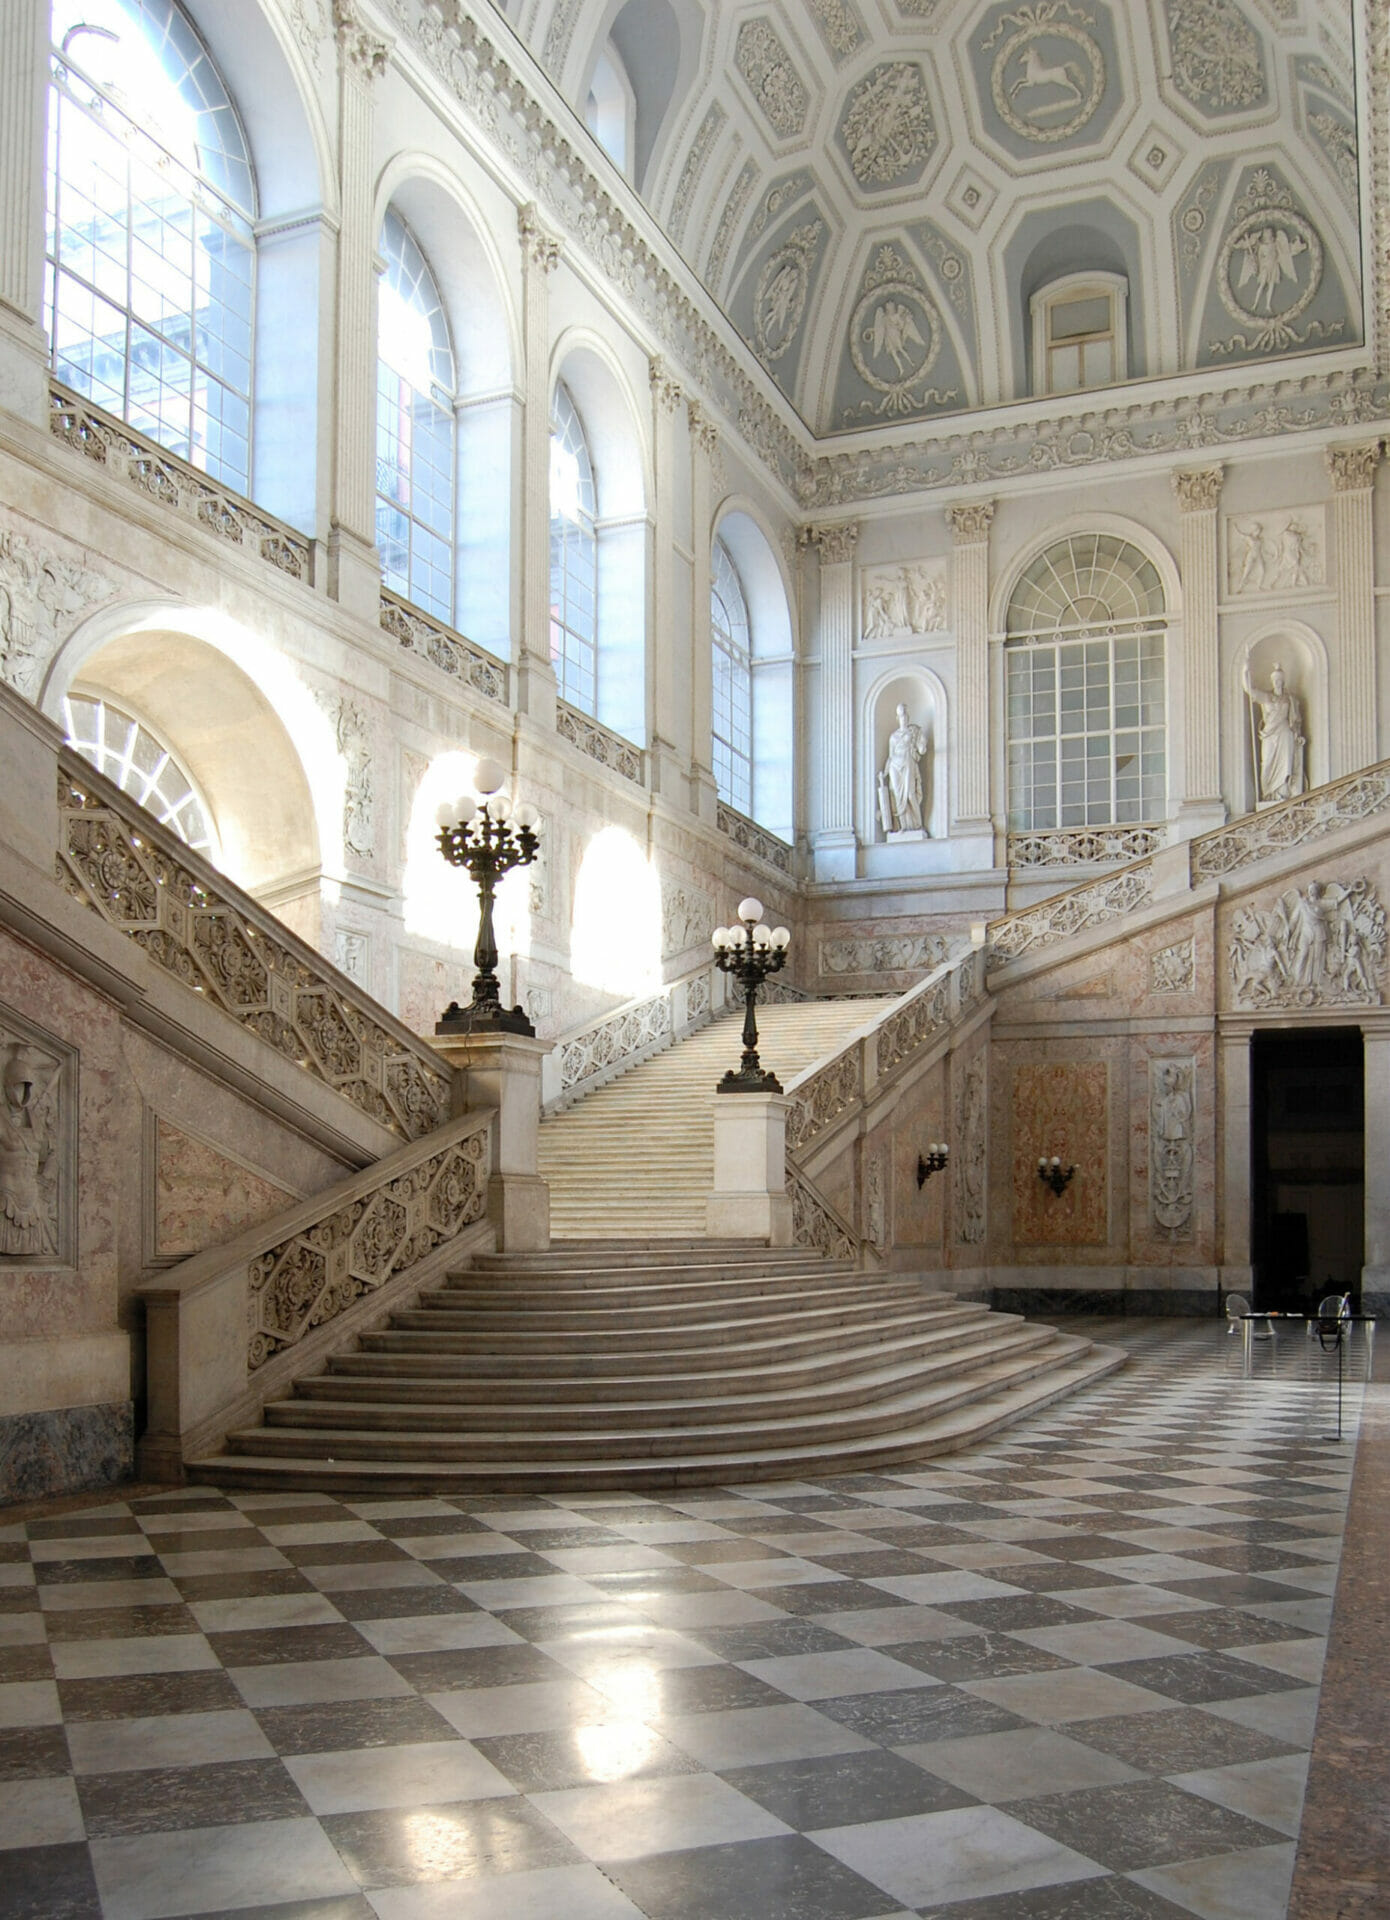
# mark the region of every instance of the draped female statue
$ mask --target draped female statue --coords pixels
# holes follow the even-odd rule
[[[1305,762],[1306,742],[1300,704],[1296,696],[1288,690],[1282,666],[1276,663],[1271,673],[1271,688],[1268,692],[1252,684],[1248,662],[1243,671],[1243,689],[1259,713],[1258,766],[1258,798],[1262,803],[1290,798],[1305,791]]]

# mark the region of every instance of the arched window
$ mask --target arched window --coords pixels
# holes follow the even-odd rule
[[[239,491],[247,491],[251,467],[252,332],[255,283],[255,191],[248,151],[235,110],[205,48],[174,0],[54,0],[51,104],[48,133],[48,202],[45,318],[56,377]]]
[[[1072,535],[1047,549],[1025,570],[1009,602],[1005,647],[1009,826],[1014,832],[1162,820],[1166,813],[1165,612],[1161,579],[1151,562],[1133,545],[1111,534]]]
[[[1069,392],[1114,384],[1127,379],[1126,322],[1127,283],[1122,275],[1107,273],[1081,273],[1055,280],[1032,296],[1030,304],[1033,327],[1033,361],[1036,391],[1039,395]]]
[[[378,288],[377,469],[376,535],[386,585],[425,609],[451,621],[454,609],[455,364],[443,307],[433,275],[415,239],[399,215],[391,211],[382,225],[381,250],[386,264]]]
[[[556,385],[552,409],[550,449],[550,640],[560,697],[587,714],[597,715],[597,547],[595,482],[584,429],[566,386]]]
[[[62,702],[67,743],[193,849],[221,861],[210,811],[192,779],[171,750],[148,725],[101,698],[73,692]]]
[[[753,779],[753,713],[752,648],[747,602],[735,565],[722,539],[713,545],[711,589],[712,705],[712,753],[715,782],[720,798],[746,814],[752,811]]]
[[[585,104],[584,123],[621,172],[629,173],[632,157],[635,108],[633,92],[622,59],[612,42],[597,57]]]

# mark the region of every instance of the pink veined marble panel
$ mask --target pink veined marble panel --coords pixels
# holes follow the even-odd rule
[[[206,1143],[159,1119],[156,1130],[155,1206],[155,1254],[161,1258],[187,1256],[217,1245],[292,1204],[298,1196],[245,1168]]]
[[[1012,1133],[1013,1237],[1017,1245],[1104,1245],[1107,1239],[1109,1078],[1105,1061],[1018,1064],[1013,1073]],[[1060,1157],[1063,1166],[1075,1165],[1075,1177],[1059,1197],[1038,1178],[1037,1164],[1042,1155]]]

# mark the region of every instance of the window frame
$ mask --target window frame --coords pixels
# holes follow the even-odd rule
[[[598,717],[599,577],[598,488],[587,432],[567,383],[557,379],[550,408],[549,531],[550,548],[549,625],[551,661],[556,673],[558,697],[593,719]],[[573,516],[557,510],[555,494],[555,449],[557,445],[577,461],[579,483]],[[589,603],[587,624],[581,618],[585,594]]]
[[[717,536],[712,544],[710,582],[711,605],[710,624],[712,682],[711,697],[711,759],[718,797],[744,815],[752,817],[754,786],[754,759],[753,638],[747,595],[733,557],[724,540]],[[723,665],[730,698],[721,702],[721,661]],[[737,729],[741,717],[746,745],[740,747]],[[734,595],[737,603],[730,618],[729,598]],[[728,731],[721,731],[721,720],[727,717]],[[719,609],[726,615],[722,623],[715,610]],[[728,710],[721,715],[721,704]]]
[[[1128,281],[1124,275],[1098,270],[1068,274],[1050,281],[1030,297],[1032,331],[1033,387],[1035,396],[1042,397],[1088,391],[1123,383],[1128,379],[1127,326]],[[1110,345],[1110,371],[1104,379],[1080,379],[1072,385],[1054,383],[1054,354],[1079,348],[1083,372],[1086,348],[1106,343]],[[1109,308],[1109,325],[1059,339],[1053,337],[1052,322],[1056,310],[1088,298],[1105,298]]]

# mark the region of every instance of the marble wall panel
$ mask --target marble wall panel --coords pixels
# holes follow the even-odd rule
[[[270,1181],[203,1140],[158,1117],[154,1121],[154,1254],[157,1259],[181,1258],[228,1240],[245,1227],[263,1220],[292,1204],[298,1195]]]
[[[37,1499],[50,1495],[112,1484],[132,1477],[134,1469],[133,1419],[130,1401],[101,1406],[75,1407],[0,1418],[0,1503]]]
[[[1109,1238],[1108,1208],[1110,1067],[1107,1061],[1031,1061],[1014,1064],[1010,1080],[1012,1237],[1017,1246],[1103,1246]],[[1037,1163],[1042,1155],[1060,1156],[1063,1165],[1075,1164],[1075,1177],[1059,1197],[1038,1178]]]

